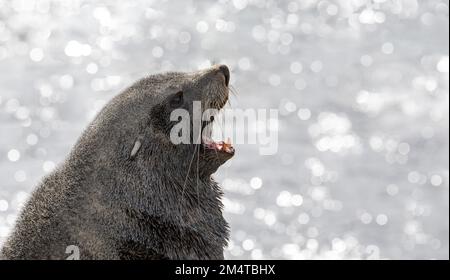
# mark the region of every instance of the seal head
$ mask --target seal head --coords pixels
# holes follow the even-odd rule
[[[166,149],[171,156],[177,156],[175,161],[181,169],[188,167],[193,155],[198,153],[199,175],[208,176],[215,172],[220,166],[234,155],[234,149],[229,142],[225,141],[214,142],[211,138],[212,129],[214,118],[214,114],[226,104],[228,99],[230,72],[226,65],[217,65],[205,70],[191,73],[173,72],[149,76],[137,82],[126,91],[117,97],[101,112],[97,122],[93,124],[99,130],[106,126],[108,131],[113,130],[116,135],[123,135],[123,139],[117,139],[121,146],[134,135],[134,142],[126,145],[129,150],[121,156],[136,160],[137,157],[145,158],[154,152],[155,143],[159,143],[157,150]],[[171,119],[171,113],[179,108],[188,113],[190,117],[188,129],[180,132],[189,133],[189,143],[172,143],[171,134],[177,122]],[[195,102],[201,103],[202,116],[195,116],[194,109]],[[199,124],[200,129],[196,131],[195,124]],[[203,119],[206,114],[209,119]]]

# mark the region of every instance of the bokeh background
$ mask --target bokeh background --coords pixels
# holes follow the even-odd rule
[[[259,155],[258,145],[237,145],[234,159],[218,171],[216,178],[224,187],[225,215],[231,226],[231,240],[225,256],[230,259],[449,259],[449,1],[429,0],[317,0],[285,1],[262,0],[176,1],[100,1],[0,0],[0,244],[8,234],[23,203],[41,178],[63,160],[84,128],[108,100],[132,82],[146,74],[172,70],[195,70],[216,63],[226,63],[232,70],[231,82],[235,92],[231,101],[231,108],[279,108],[279,118],[271,120],[268,129],[279,131],[278,153],[270,156]],[[266,130],[263,123],[250,124],[262,133]]]

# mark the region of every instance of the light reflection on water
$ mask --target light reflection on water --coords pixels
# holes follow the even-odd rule
[[[221,0],[215,3],[208,1],[125,1],[112,4],[107,1],[0,1],[0,178],[0,239],[4,239],[13,224],[19,209],[38,180],[62,160],[81,131],[109,99],[121,89],[144,74],[170,70],[192,70],[222,61],[232,68],[231,82],[237,93],[231,102],[234,108],[275,108],[281,111],[276,127],[279,132],[279,152],[272,156],[259,156],[257,146],[245,145],[235,147],[238,151],[232,163],[221,169],[217,175],[225,190],[225,214],[231,225],[232,237],[225,255],[229,258],[285,258],[289,259],[334,258],[448,258],[449,246],[448,96],[449,48],[448,29],[448,1],[395,0],[319,1]]]

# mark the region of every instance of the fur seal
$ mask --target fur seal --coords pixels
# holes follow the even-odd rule
[[[152,75],[138,81],[111,100],[99,113],[79,139],[64,162],[42,181],[32,194],[19,216],[14,229],[2,248],[1,259],[66,259],[68,245],[77,248],[81,259],[224,259],[223,250],[227,243],[229,232],[228,224],[222,216],[221,189],[211,176],[222,164],[233,156],[234,149],[224,142],[202,140],[200,144],[172,144],[169,134],[174,122],[169,119],[174,108],[182,108],[191,112],[193,101],[200,101],[204,108],[222,109],[228,99],[229,69],[224,65],[217,65],[208,69],[195,72],[174,72]]]

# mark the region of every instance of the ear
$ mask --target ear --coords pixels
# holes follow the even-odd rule
[[[139,136],[136,140],[130,154],[130,159],[134,159],[139,151],[142,145],[142,136]]]

